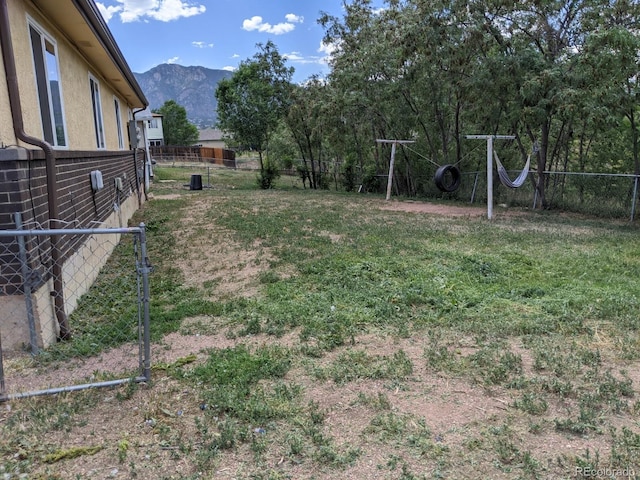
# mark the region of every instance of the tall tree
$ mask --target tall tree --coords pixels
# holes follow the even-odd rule
[[[175,145],[186,146],[195,144],[198,140],[199,136],[198,128],[188,121],[185,108],[178,104],[173,100],[168,100],[158,109],[153,110],[154,113],[158,113],[163,115],[163,124],[164,140],[166,145]]]
[[[286,120],[298,148],[303,163],[301,174],[304,187],[305,179],[309,180],[310,188],[316,189],[319,185],[319,169],[320,153],[322,149],[322,129],[321,124],[322,120],[320,113],[323,104],[320,94],[324,87],[318,79],[313,78],[303,86],[295,86],[292,91],[291,103]]]
[[[593,106],[593,93],[603,85],[593,79],[586,78],[581,64],[584,60],[584,48],[589,36],[604,27],[602,20],[617,8],[615,1],[609,2],[597,0],[526,0],[508,4],[501,0],[477,0],[468,5],[471,31],[475,31],[485,38],[486,50],[475,71],[482,78],[482,73],[492,72],[476,83],[475,95],[486,105],[504,105],[499,111],[505,128],[537,145],[535,187],[542,206],[548,207],[546,188],[549,178],[545,171],[565,168],[577,151],[575,133],[580,130],[582,147],[589,142],[583,135],[593,135],[595,122],[585,123]]]
[[[358,158],[362,168],[380,174],[386,157],[378,152],[375,138],[415,138],[415,148],[435,163],[457,163],[463,168],[478,169],[469,163],[469,142],[460,141],[468,133],[511,134],[518,136],[504,163],[520,167],[528,152],[534,150],[534,185],[542,206],[550,206],[545,190],[550,180],[548,170],[625,171],[640,169],[640,125],[638,105],[640,54],[639,3],[635,0],[523,0],[515,3],[502,0],[386,0],[386,9],[374,10],[371,0],[352,0],[345,2],[343,19],[324,14],[319,21],[325,29],[325,42],[336,47],[330,61],[332,71],[319,90],[311,88],[296,92],[295,127],[300,138],[306,137],[314,152],[332,152],[353,163]],[[430,190],[421,186],[431,182],[430,164],[403,151],[397,161],[399,185],[404,194]]]
[[[270,135],[276,130],[280,121],[288,111],[291,80],[294,69],[285,65],[285,59],[279,53],[275,45],[270,41],[264,45],[257,44],[259,51],[250,59],[243,61],[232,77],[219,82],[216,92],[218,103],[218,128],[232,136],[235,142],[243,148],[258,151],[261,173],[264,177],[266,169],[263,153],[267,148]]]

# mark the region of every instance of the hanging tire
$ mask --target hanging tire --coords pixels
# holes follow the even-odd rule
[[[459,188],[461,181],[461,171],[454,165],[445,165],[438,168],[436,171],[434,179],[437,187],[443,192],[454,192]]]

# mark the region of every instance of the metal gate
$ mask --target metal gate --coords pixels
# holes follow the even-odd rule
[[[147,255],[145,227],[80,229],[64,228],[60,229],[24,228],[20,216],[16,215],[16,230],[0,230],[0,401],[100,387],[113,386],[129,382],[145,382],[150,380],[149,279],[151,268]]]

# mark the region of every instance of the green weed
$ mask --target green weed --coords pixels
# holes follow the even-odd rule
[[[523,411],[532,415],[541,415],[545,413],[548,408],[548,404],[544,398],[531,392],[525,392],[520,399],[518,399],[514,402],[514,406],[519,409]]]
[[[360,391],[358,394],[357,400],[354,401],[354,404],[364,405],[378,411],[384,411],[391,410],[391,404],[386,394],[379,392],[375,395],[368,395]]]
[[[422,478],[413,463],[428,462],[432,478],[444,478],[457,467],[482,466],[480,475],[515,478],[544,478],[572,466],[638,465],[638,434],[630,427],[611,429],[613,415],[630,426],[640,409],[630,377],[610,369],[624,361],[633,369],[638,356],[640,270],[636,228],[574,218],[560,218],[549,211],[491,222],[381,210],[376,196],[287,189],[284,177],[270,192],[257,189],[254,173],[213,170],[214,188],[172,200],[157,198],[146,203],[132,222],[147,224],[149,257],[154,267],[151,283],[152,340],[159,341],[168,333],[224,335],[238,343],[246,336],[287,336],[288,347],[236,347],[210,350],[204,363],[165,365],[167,379],[198,391],[196,402],[206,406],[186,431],[170,418],[157,421],[152,432],[158,443],[198,471],[212,471],[222,455],[247,453],[249,478],[287,478],[287,467],[266,467],[274,450],[286,461],[311,469],[349,468],[374,444],[396,449],[387,456],[394,478]],[[483,391],[510,389],[520,424],[495,426],[499,416],[472,422],[459,450],[432,436],[423,420],[395,410],[395,396],[375,391],[360,393],[351,405],[373,416],[364,430],[362,445],[342,442],[329,421],[331,410],[308,399],[302,386],[313,380],[336,382],[331,388],[348,388],[350,382],[383,381],[401,396],[405,387],[425,387],[412,381],[423,372],[401,348],[389,356],[359,348],[360,335],[378,335],[392,340],[424,342],[424,362],[431,375],[479,384]],[[102,272],[99,282],[83,297],[71,318],[74,340],[58,343],[33,363],[46,368],[49,361],[88,356],[136,339],[137,305],[125,292],[136,286],[131,272],[133,245],[124,240]],[[216,296],[223,279],[207,279],[197,288],[184,277],[176,239],[185,234],[183,220],[197,197],[203,220],[224,229],[225,237],[247,249],[269,253],[256,276],[257,295],[247,298],[240,295]],[[37,441],[52,432],[71,433],[90,418],[88,411],[99,400],[76,393],[77,405],[64,394],[56,400],[25,402],[22,410],[5,415],[0,455],[5,474],[31,474],[46,451]],[[534,457],[524,439],[554,428],[563,435],[607,435],[611,450],[548,463]],[[158,192],[181,191],[193,170],[161,167],[156,174]],[[135,449],[117,443],[111,461],[135,462]],[[137,387],[128,384],[116,390],[117,406],[138,398]],[[205,239],[212,231],[199,226],[189,233],[196,240]],[[550,405],[567,404],[567,411],[553,419]],[[522,345],[526,352],[515,351],[513,344]]]
[[[295,409],[295,401],[300,393],[299,387],[278,382],[272,387],[257,384],[262,380],[276,380],[284,376],[291,366],[290,353],[282,348],[265,346],[259,348],[254,352],[250,352],[243,344],[233,348],[212,351],[206,363],[198,366],[188,372],[187,377],[197,384],[206,386],[202,392],[203,402],[211,406],[217,413],[230,415],[243,421],[260,423],[290,415]]]
[[[335,382],[340,384],[361,379],[379,379],[404,380],[413,372],[413,364],[404,351],[400,350],[394,353],[391,357],[374,355],[368,355],[365,351],[359,350],[350,350],[340,355],[338,359],[330,366],[326,368],[322,368],[314,370],[314,375],[319,379],[325,379],[330,378]]]

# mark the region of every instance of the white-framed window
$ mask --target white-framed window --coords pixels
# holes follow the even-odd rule
[[[104,126],[102,110],[100,90],[100,85],[96,78],[91,75],[89,75],[90,90],[92,105],[94,125],[95,132],[96,146],[99,149],[105,149],[105,141]]]
[[[118,145],[120,150],[124,150],[124,137],[121,118],[121,111],[119,99],[116,97],[114,97],[114,107],[116,120],[116,124],[118,139]]]
[[[153,118],[149,120],[148,121],[148,128],[152,129],[156,129],[159,128],[159,123],[157,118]]]
[[[32,19],[28,17],[28,26],[33,58],[37,92],[43,131],[43,139],[55,147],[67,147],[67,138],[62,97],[62,88],[60,80],[57,45],[53,37],[48,33]]]

